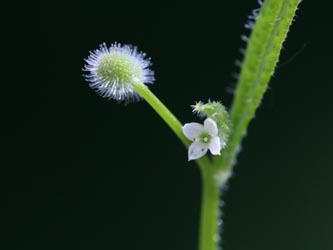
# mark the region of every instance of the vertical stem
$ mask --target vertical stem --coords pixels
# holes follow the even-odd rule
[[[219,216],[219,188],[217,183],[215,180],[215,171],[212,165],[201,168],[202,176],[202,195],[201,206],[200,231],[200,235],[199,250],[218,250],[219,234],[218,226]]]

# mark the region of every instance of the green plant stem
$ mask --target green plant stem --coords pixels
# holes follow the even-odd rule
[[[248,44],[243,64],[241,70],[231,110],[231,116],[232,130],[229,139],[227,148],[223,151],[221,156],[216,158],[215,162],[215,166],[223,171],[230,171],[237,155],[242,139],[246,133],[249,124],[254,115],[256,110],[259,106],[275,68],[282,48],[282,45],[286,37],[298,6],[301,0],[265,0],[262,7],[251,34]]]
[[[283,43],[286,37],[300,0],[265,0],[255,24],[250,37],[234,98],[231,110],[231,118],[232,128],[227,148],[222,151],[222,155],[215,158],[213,163],[205,156],[196,161],[201,168],[202,178],[202,193],[200,227],[199,246],[199,250],[217,250],[219,238],[218,224],[219,218],[219,202],[220,188],[227,180],[236,157],[240,143],[246,132],[248,126],[256,111],[267,88],[268,83],[273,73],[277,63]],[[182,129],[182,125],[177,119],[144,84],[135,84],[134,88],[152,107],[170,127],[187,148],[191,143],[183,134]]]
[[[200,227],[199,250],[214,250],[218,249],[219,235],[218,225],[219,219],[219,186],[215,179],[215,171],[213,166],[210,166],[201,168],[202,178],[202,191]]]
[[[182,142],[185,146],[187,149],[191,142],[191,141],[187,139],[184,135],[182,131],[182,125],[179,121],[169,110],[149,89],[148,87],[143,84],[135,84],[134,87],[135,91],[141,95],[145,100],[159,115],[168,125],[177,136]],[[202,167],[208,166],[210,165],[210,161],[207,156],[204,156],[196,161],[199,166]]]

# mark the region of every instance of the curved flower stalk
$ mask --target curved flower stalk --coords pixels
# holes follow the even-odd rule
[[[191,144],[182,132],[182,125],[179,121],[159,99],[147,88],[146,84],[150,84],[154,82],[154,72],[149,68],[152,64],[149,58],[146,58],[146,54],[138,51],[136,47],[129,45],[122,45],[116,42],[109,47],[104,43],[96,50],[92,51],[86,60],[86,64],[82,71],[89,72],[85,76],[90,86],[94,89],[103,97],[121,102],[123,101],[127,104],[133,101],[137,101],[143,98],[160,116],[164,120],[187,148]],[[207,157],[205,156],[197,160],[198,166],[207,166],[211,164]]]

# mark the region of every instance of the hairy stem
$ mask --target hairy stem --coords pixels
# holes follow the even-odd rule
[[[199,250],[214,250],[218,249],[219,237],[218,225],[219,217],[219,186],[215,179],[214,166],[206,166],[201,168],[202,178],[202,193],[201,210],[200,227]]]
[[[242,139],[246,133],[249,123],[254,116],[255,112],[258,107],[267,88],[270,79],[273,73],[277,63],[283,43],[286,37],[298,6],[301,0],[265,0],[256,21],[249,40],[245,56],[237,86],[231,110],[232,129],[227,148],[223,151],[221,156],[216,158],[215,165],[222,171],[230,171],[234,162]]]

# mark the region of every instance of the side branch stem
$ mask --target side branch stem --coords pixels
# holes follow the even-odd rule
[[[187,149],[191,142],[191,141],[187,139],[184,135],[182,131],[182,125],[179,121],[163,103],[150,91],[148,87],[143,84],[135,84],[134,87],[135,91],[141,95],[146,101],[159,115],[168,125],[177,136],[182,142],[185,146]],[[211,165],[210,161],[207,156],[205,156],[197,160],[198,165],[201,167],[205,167]]]

